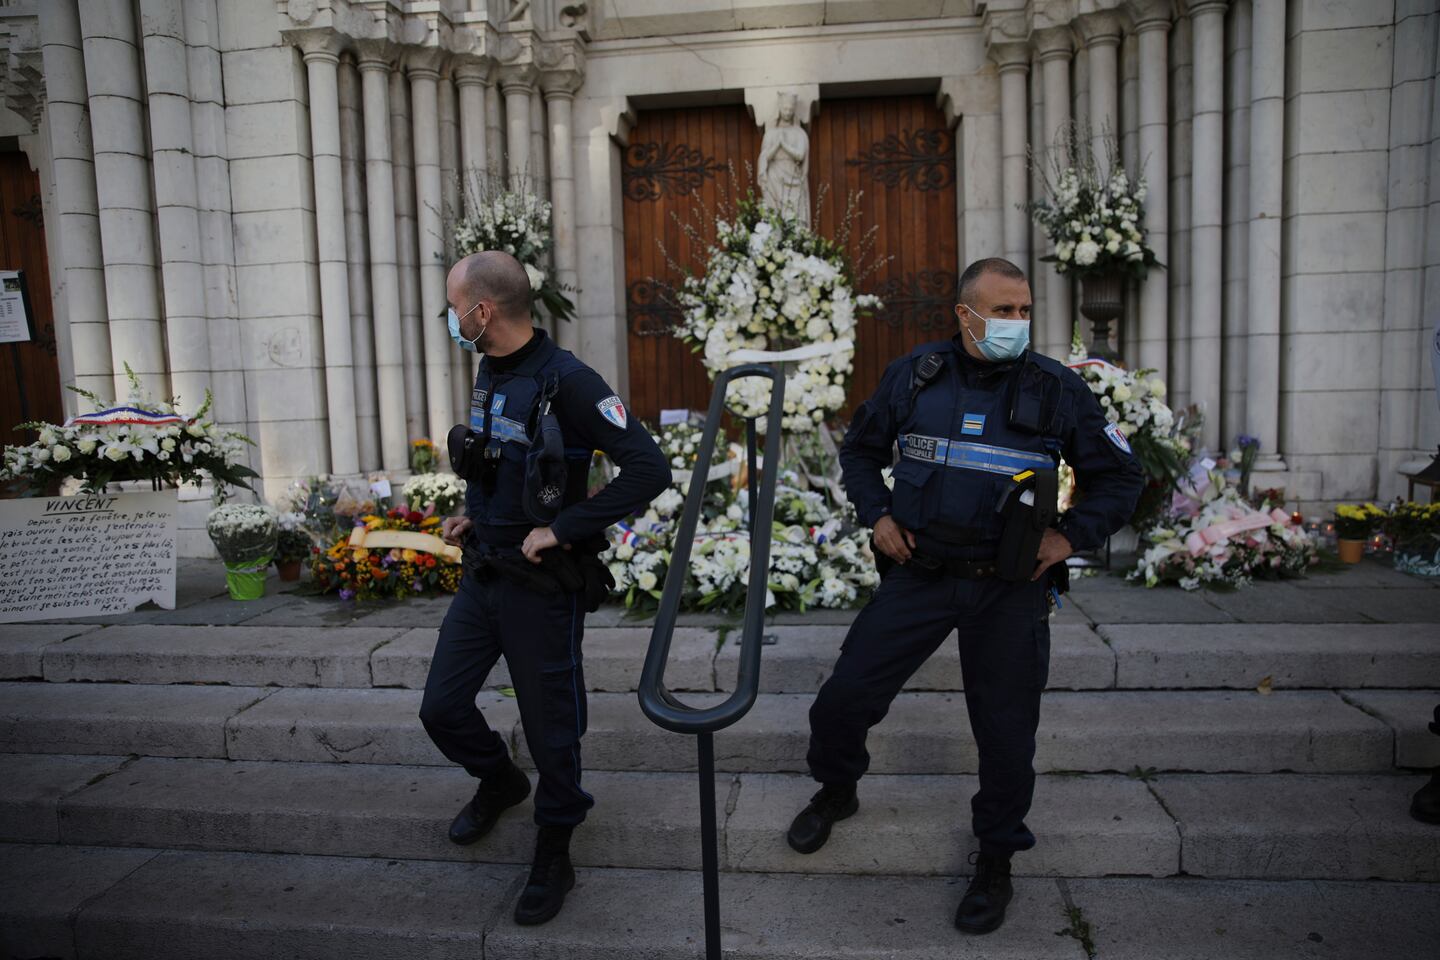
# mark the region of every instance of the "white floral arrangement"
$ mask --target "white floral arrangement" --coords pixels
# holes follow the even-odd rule
[[[463,210],[454,225],[452,237],[456,255],[465,256],[479,251],[498,250],[511,254],[525,267],[532,289],[532,313],[540,320],[539,306],[543,305],[547,313],[555,320],[572,320],[576,308],[556,280],[545,268],[553,242],[551,228],[552,206],[529,189],[504,189],[503,178],[475,173],[466,185]]]
[[[766,601],[767,608],[804,609],[816,607],[843,608],[857,604],[879,583],[867,532],[857,528],[849,506],[831,507],[823,495],[799,487],[797,475],[787,472],[778,478]],[[681,604],[687,610],[733,610],[743,605],[749,578],[750,535],[746,527],[748,492],[726,489],[726,496],[719,502],[709,497],[695,534]],[[684,499],[675,485],[653,500],[643,513],[611,528],[608,547],[602,555],[616,581],[615,594],[631,609],[649,609],[657,605],[668,574]]]
[[[1218,472],[1198,465],[1178,494],[1170,516],[1141,533],[1147,545],[1127,579],[1152,587],[1171,582],[1188,591],[1204,586],[1241,587],[1256,579],[1276,579],[1301,576],[1318,561],[1318,550],[1313,538],[1282,509],[1267,501],[1254,506]]]
[[[249,439],[240,433],[220,429],[210,415],[213,399],[208,390],[201,406],[189,417],[178,412],[175,400],[160,402],[149,399],[133,371],[125,365],[131,393],[125,405],[108,407],[95,393],[70,388],[94,404],[94,413],[78,415],[61,425],[35,421],[19,425],[38,433],[31,444],[5,445],[0,481],[25,480],[33,490],[42,490],[57,482],[84,492],[103,492],[111,482],[149,481],[155,489],[191,484],[197,487],[212,478],[217,500],[223,500],[228,486],[250,489],[248,479],[258,475],[242,462]]]
[[[704,275],[687,277],[677,297],[683,317],[675,334],[698,350],[711,377],[737,364],[732,355],[741,350],[777,351],[819,345],[820,354],[797,361],[786,377],[783,428],[792,432],[810,432],[845,404],[847,379],[853,368],[854,340],[857,318],[881,307],[878,297],[854,293],[854,278],[839,245],[749,199],[737,204],[733,220],[716,220],[716,237],[707,254]],[[755,377],[733,382],[726,397],[729,408],[740,417],[764,417],[772,388],[769,379]]]
[[[1099,359],[1085,358],[1083,344],[1076,339],[1068,364],[1081,378],[1096,397],[1108,421],[1123,434],[1149,480],[1132,518],[1132,525],[1142,528],[1155,520],[1176,483],[1185,472],[1198,419],[1192,416],[1178,417],[1166,402],[1167,386],[1154,370],[1146,369],[1131,371]],[[1073,500],[1074,476],[1070,466],[1062,462],[1060,470],[1060,507],[1065,510]]]
[[[228,563],[252,563],[266,560],[275,554],[280,526],[277,512],[269,506],[253,504],[227,504],[212,510],[207,519],[206,529],[221,559]]]
[[[1030,215],[1052,243],[1053,252],[1041,259],[1055,263],[1060,273],[1095,274],[1118,271],[1142,280],[1149,268],[1161,266],[1146,239],[1143,208],[1148,186],[1143,176],[1133,183],[1109,143],[1108,173],[1102,173],[1093,155],[1077,133],[1071,130],[1068,144],[1061,144],[1051,152],[1057,158],[1049,172],[1041,170],[1045,197],[1028,205]],[[1061,166],[1063,157],[1069,157],[1068,165]]]
[[[402,487],[402,496],[409,509],[431,515],[450,516],[464,500],[466,485],[465,481],[452,473],[442,473],[415,474]]]
[[[690,470],[699,458],[704,429],[704,423],[685,421],[669,425],[660,430],[650,430],[657,440],[662,453],[673,470]],[[725,441],[723,432],[717,431],[711,462],[712,469],[725,462],[729,454],[728,446]]]

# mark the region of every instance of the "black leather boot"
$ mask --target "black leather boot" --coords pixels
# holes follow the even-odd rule
[[[576,880],[569,854],[569,847],[573,826],[542,826],[539,830],[532,869],[515,909],[514,919],[518,925],[535,925],[545,923],[557,915],[562,907],[567,893],[574,887]]]
[[[963,932],[977,934],[992,932],[1004,923],[1006,907],[1013,897],[1010,855],[972,854],[970,862],[976,866],[975,874],[956,912],[954,925]]]
[[[827,841],[834,823],[852,816],[858,809],[858,799],[855,785],[825,784],[812,798],[810,803],[795,817],[787,833],[787,841],[792,848],[801,854],[810,854],[820,849]]]
[[[529,795],[531,788],[527,775],[508,759],[505,767],[483,778],[474,796],[457,814],[449,829],[449,838],[454,844],[467,845],[476,842],[491,831],[504,810],[520,803]]]

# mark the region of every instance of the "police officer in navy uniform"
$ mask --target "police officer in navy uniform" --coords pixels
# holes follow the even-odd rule
[[[503,251],[469,255],[453,267],[446,282],[451,336],[463,347],[484,353],[474,385],[470,422],[451,431],[451,456],[467,482],[465,516],[445,520],[443,538],[463,547],[465,572],[440,631],[419,714],[425,728],[443,754],[480,781],[475,794],[450,824],[449,839],[458,844],[472,844],[492,830],[502,812],[530,795],[530,778],[512,762],[506,737],[489,727],[475,700],[499,657],[507,662],[529,751],[539,775],[534,807],[538,833],[531,873],[514,912],[518,924],[541,924],[556,915],[575,880],[568,852],[571,834],[595,801],[582,787],[580,741],[586,727],[586,701],[581,652],[585,611],[596,607],[613,582],[598,559],[606,527],[658,496],[672,478],[667,462],[646,429],[630,417],[620,399],[598,374],[531,324],[531,286],[524,266]],[[605,489],[586,499],[590,459],[597,448],[609,455],[621,472]]]
[[[866,731],[884,718],[897,692],[954,629],[958,631],[965,700],[979,755],[979,791],[972,799],[973,829],[980,842],[975,875],[954,916],[959,930],[981,934],[1000,927],[1011,895],[1011,853],[1033,847],[1035,839],[1024,823],[1033,796],[1035,736],[1049,659],[1049,595],[1063,592],[1065,560],[1074,551],[1096,548],[1128,520],[1142,487],[1142,474],[1126,442],[1080,377],[1064,365],[1028,350],[1031,294],[1023,271],[1004,259],[985,259],[966,268],[959,287],[959,332],[951,341],[923,346],[889,365],[874,395],[855,414],[840,454],[844,485],[862,523],[872,527],[883,583],[849,630],[832,675],[822,687],[810,712],[809,767],[822,788],[793,821],[786,839],[800,853],[813,853],[827,841],[833,824],[858,811],[857,784],[869,765]],[[1008,517],[1035,508],[1010,495],[1038,473],[1052,472],[1061,456],[1073,468],[1083,497],[1052,526],[1036,530],[1030,555],[1007,580],[998,559]],[[893,463],[893,493],[881,475]]]

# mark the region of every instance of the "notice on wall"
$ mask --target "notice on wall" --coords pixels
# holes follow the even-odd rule
[[[0,622],[9,622],[124,613],[149,600],[167,610],[175,607],[177,494],[168,492],[0,500]]]
[[[26,307],[22,277],[20,271],[0,270],[0,343],[26,342],[33,339],[33,333]]]

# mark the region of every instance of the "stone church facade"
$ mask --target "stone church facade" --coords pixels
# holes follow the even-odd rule
[[[907,345],[945,336],[956,276],[974,258],[1005,255],[1032,272],[1038,349],[1063,356],[1077,312],[1077,289],[1038,258],[1049,252],[1020,205],[1040,194],[1026,149],[1041,154],[1069,124],[1112,133],[1125,166],[1149,180],[1147,226],[1165,270],[1130,288],[1117,343],[1128,363],[1160,370],[1176,405],[1202,404],[1212,448],[1246,432],[1262,439],[1262,486],[1283,486],[1302,504],[1395,494],[1440,439],[1430,355],[1440,303],[1440,98],[1436,94],[1439,0],[84,0],[14,0],[0,5],[1,143],[34,171],[43,219],[43,274],[30,282],[48,301],[57,381],[123,399],[125,363],[156,393],[191,401],[212,388],[219,417],[256,438],[252,461],[269,493],[308,473],[403,472],[411,439],[441,436],[465,411],[471,367],[444,330],[447,222],[470,169],[522,178],[554,204],[553,271],[577,292],[578,318],[555,332],[649,416],[663,406],[702,406],[707,389],[688,352],[665,334],[673,319],[656,291],[694,253],[678,226],[745,186],[762,137],[790,96],[811,145],[810,177],[819,229],[836,227],[851,196],[877,243],[871,285],[889,304],[858,344],[857,387]]]

